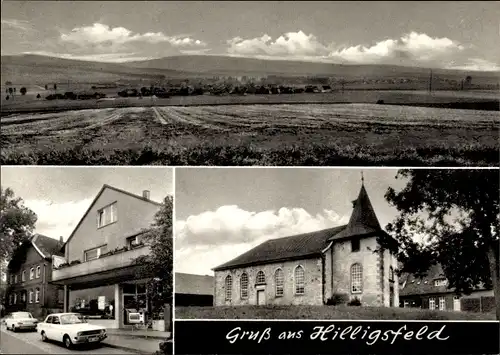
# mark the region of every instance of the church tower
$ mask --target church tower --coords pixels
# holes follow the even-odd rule
[[[357,198],[353,201],[353,209],[348,223],[344,229],[330,238],[331,246],[325,255],[326,259],[330,259],[331,267],[331,276],[330,289],[331,295],[346,295],[349,300],[358,299],[363,305],[372,306],[399,306],[397,277],[394,272],[397,266],[396,258],[387,250],[382,249],[377,238],[383,235],[387,235],[381,226],[367,192],[362,174],[361,185]]]

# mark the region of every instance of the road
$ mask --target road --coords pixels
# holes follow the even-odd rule
[[[40,335],[35,332],[17,332],[7,331],[4,326],[1,326],[0,331],[0,354],[83,354],[119,354],[126,355],[135,353],[113,348],[105,346],[99,345],[90,348],[88,347],[78,348],[71,350],[67,349],[61,344],[50,342],[46,343],[42,342]]]

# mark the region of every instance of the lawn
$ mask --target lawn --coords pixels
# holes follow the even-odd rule
[[[237,306],[233,307],[223,306],[218,307],[175,307],[175,319],[298,319],[321,320],[337,319],[348,320],[495,320],[495,313],[481,313],[425,310],[412,308],[365,307],[345,306]]]
[[[466,110],[367,104],[259,104],[251,105],[183,106],[106,108],[35,114],[20,114],[5,116],[1,119],[1,164],[74,165],[212,165],[325,166],[329,165],[428,166],[498,166],[500,114],[496,111]]]

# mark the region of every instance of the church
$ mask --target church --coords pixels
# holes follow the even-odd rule
[[[358,299],[363,306],[399,307],[398,281],[396,272],[397,260],[395,255],[380,245],[377,237],[388,235],[381,227],[362,181],[358,197],[353,203],[353,209],[348,224],[315,232],[268,240],[236,258],[213,269],[214,273],[214,306],[262,305],[323,305],[333,298],[349,300]]]

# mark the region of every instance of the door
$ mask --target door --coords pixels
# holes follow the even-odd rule
[[[260,305],[266,305],[265,294],[264,290],[258,290],[257,293],[257,304]]]
[[[453,301],[453,307],[454,311],[461,311],[461,306],[460,297],[456,296],[454,296]]]
[[[54,316],[52,322],[50,326],[50,338],[57,341],[62,341],[62,331],[61,327],[62,327],[61,323],[60,318],[59,316]]]
[[[43,329],[47,338],[51,339],[51,331],[53,316],[49,316],[43,324]]]

